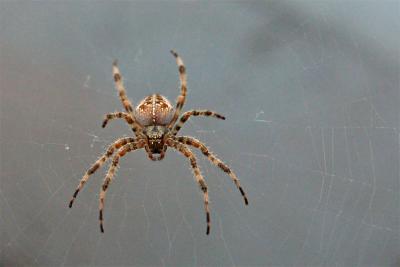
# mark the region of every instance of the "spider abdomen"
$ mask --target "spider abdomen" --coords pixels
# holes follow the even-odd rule
[[[171,120],[174,114],[174,110],[171,104],[168,99],[163,96],[159,94],[154,94],[146,97],[140,102],[136,108],[135,112],[135,116],[139,123],[144,126],[155,125],[164,125],[168,124]]]

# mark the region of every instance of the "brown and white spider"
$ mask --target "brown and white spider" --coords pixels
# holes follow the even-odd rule
[[[70,201],[69,206],[71,208],[75,199],[80,191],[93,173],[98,169],[116,152],[112,160],[112,162],[104,180],[100,193],[99,213],[100,227],[101,232],[104,232],[103,225],[103,211],[106,191],[114,175],[120,159],[127,153],[139,149],[144,148],[149,158],[154,161],[163,159],[168,146],[175,149],[189,159],[197,182],[203,193],[207,224],[207,229],[206,234],[208,235],[210,231],[210,221],[208,189],[204,179],[197,164],[195,156],[187,145],[194,147],[200,150],[212,163],[220,168],[229,175],[242,195],[246,205],[248,205],[248,201],[245,193],[240,184],[238,179],[228,166],[219,159],[200,141],[190,136],[177,136],[178,132],[184,123],[192,116],[209,116],[224,120],[225,117],[212,111],[206,110],[191,110],[184,113],[176,124],[177,120],[185,101],[187,90],[186,72],[184,64],[182,60],[175,51],[170,51],[176,59],[178,67],[181,86],[181,93],[178,97],[175,110],[166,98],[158,94],[155,94],[145,97],[134,110],[130,101],[127,97],[120,72],[117,66],[117,60],[113,64],[113,73],[115,84],[121,100],[126,112],[118,112],[106,114],[105,118],[102,125],[103,128],[107,125],[108,121],[116,118],[123,119],[128,123],[135,134],[136,138],[130,137],[117,139],[113,144],[109,146],[107,150],[87,171],[84,175]],[[152,154],[160,154],[156,159]]]

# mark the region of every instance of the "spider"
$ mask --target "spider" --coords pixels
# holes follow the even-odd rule
[[[76,189],[68,206],[71,208],[78,194],[93,173],[97,170],[114,154],[111,165],[109,168],[100,191],[99,210],[100,231],[104,234],[103,221],[103,212],[106,193],[115,173],[120,160],[127,153],[135,150],[144,148],[150,160],[156,161],[164,158],[167,147],[171,147],[189,159],[196,180],[203,194],[207,226],[206,234],[209,235],[210,231],[210,218],[208,188],[197,164],[196,157],[188,146],[198,149],[215,165],[228,174],[240,192],[246,205],[248,205],[248,201],[245,193],[241,186],[237,177],[228,166],[219,159],[200,141],[190,136],[177,136],[178,132],[186,121],[192,116],[203,116],[212,117],[225,120],[225,117],[215,112],[208,110],[191,110],[186,112],[178,119],[186,99],[187,89],[186,68],[181,58],[174,50],[170,51],[175,58],[178,66],[181,92],[177,99],[175,110],[164,96],[157,94],[150,95],[144,98],[134,110],[130,101],[127,97],[120,72],[115,60],[113,64],[113,74],[115,85],[122,103],[126,112],[117,112],[106,114],[102,125],[103,129],[111,119],[124,119],[130,126],[136,137],[132,137],[120,138],[110,145],[105,153],[87,170]],[[160,155],[156,158],[154,154]]]

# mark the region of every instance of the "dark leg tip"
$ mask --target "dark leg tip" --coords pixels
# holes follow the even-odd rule
[[[210,231],[210,227],[208,226],[207,228],[206,235],[209,235]]]
[[[105,127],[107,124],[107,120],[104,120],[102,124],[102,128],[106,128]]]
[[[178,55],[174,50],[170,50],[171,54],[175,57],[178,57]]]
[[[215,117],[219,119],[225,120],[226,119],[225,116],[215,113]]]
[[[113,62],[113,66],[117,66],[118,62],[118,60],[116,58]]]
[[[104,233],[104,229],[102,223],[100,226],[101,233]]]
[[[70,200],[69,204],[69,208],[73,208],[72,207],[74,200],[73,198],[72,200]]]
[[[248,205],[248,200],[249,199],[245,198],[245,205]]]

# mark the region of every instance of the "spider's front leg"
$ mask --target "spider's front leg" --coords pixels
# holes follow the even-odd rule
[[[120,148],[128,143],[134,142],[136,140],[133,138],[121,138],[108,147],[106,154],[104,154],[89,168],[80,181],[80,182],[74,193],[72,198],[69,203],[69,207],[71,208],[75,199],[80,191],[89,179],[90,175],[91,175],[104,164],[109,157],[111,157],[115,150]]]
[[[103,212],[106,193],[107,190],[109,186],[116,171],[116,169],[119,163],[120,158],[124,156],[127,153],[138,149],[143,147],[145,143],[143,140],[139,140],[125,145],[121,148],[119,149],[117,154],[113,157],[113,160],[105,178],[100,192],[99,209],[100,230],[104,233],[103,222]]]
[[[199,168],[198,168],[196,159],[194,155],[191,150],[184,145],[172,139],[167,139],[166,144],[171,147],[177,150],[178,151],[190,160],[191,166],[193,170],[195,178],[201,189],[203,193],[205,212],[206,212],[207,228],[206,234],[209,235],[210,231],[210,227],[211,223],[210,220],[209,203],[208,188]]]

